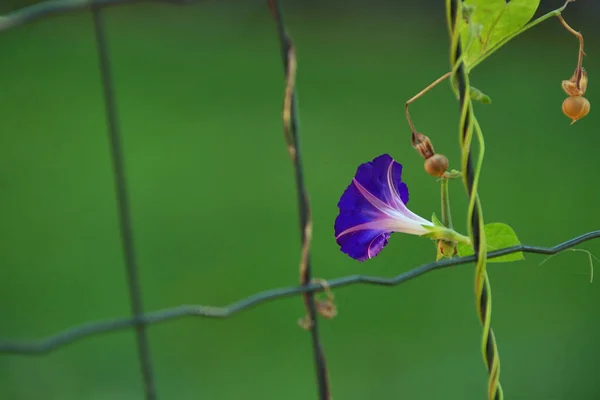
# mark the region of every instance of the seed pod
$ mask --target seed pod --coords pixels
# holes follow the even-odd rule
[[[590,109],[590,103],[585,97],[579,96],[570,96],[563,101],[562,106],[562,110],[564,114],[572,120],[572,124],[578,120],[584,117],[589,113]]]
[[[443,176],[448,169],[449,163],[448,159],[443,155],[439,154],[435,154],[425,160],[424,167],[427,173],[435,177],[439,177]]]

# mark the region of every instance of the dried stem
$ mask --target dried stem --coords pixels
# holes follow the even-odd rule
[[[268,6],[276,23],[285,75],[286,83],[283,106],[282,117],[287,146],[294,168],[298,201],[302,250],[299,270],[300,276],[300,284],[305,286],[311,284],[310,246],[312,234],[312,225],[310,207],[307,191],[304,182],[300,145],[299,120],[297,110],[297,103],[295,91],[295,83],[297,64],[293,43],[285,28],[282,10],[278,0],[268,0]],[[303,327],[310,330],[313,348],[319,398],[321,400],[330,400],[329,382],[325,358],[318,332],[317,317],[319,310],[313,292],[305,292],[303,297],[307,315],[301,323]]]
[[[584,48],[584,40],[582,35],[580,32],[576,31],[571,27],[568,24],[560,14],[557,17],[563,26],[571,33],[576,36],[579,41],[579,49],[578,56],[577,71],[580,71],[582,67],[583,61],[583,56],[585,55]]]
[[[406,117],[412,132],[416,133],[417,131],[413,123],[409,113],[409,105],[415,101],[426,93],[451,75],[451,72],[448,72],[443,75],[437,79],[406,102],[405,109]]]
[[[287,63],[286,78],[286,82],[284,94],[284,100],[282,113],[282,117],[284,129],[284,133],[288,152],[293,163],[296,163],[296,147],[292,132],[292,103],[293,99],[297,67],[297,62],[294,48],[292,44],[290,44],[286,56]]]

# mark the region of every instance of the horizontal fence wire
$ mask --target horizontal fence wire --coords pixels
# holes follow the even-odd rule
[[[288,287],[266,290],[252,295],[224,307],[218,307],[198,305],[183,305],[147,313],[136,319],[126,318],[119,318],[76,326],[59,333],[40,340],[16,341],[0,340],[0,353],[30,355],[47,353],[87,337],[130,328],[139,324],[152,325],[186,317],[227,318],[240,312],[274,300],[298,295],[309,292],[321,292],[329,289],[345,287],[359,284],[385,286],[396,286],[430,272],[454,266],[464,265],[476,261],[475,255],[471,255],[424,264],[393,277],[389,277],[358,275],[351,275],[317,283],[293,287]],[[488,253],[488,260],[517,252],[547,255],[553,255],[588,241],[600,238],[600,229],[576,237],[551,247],[543,247],[520,245],[494,251]]]
[[[311,279],[309,246],[310,242],[310,209],[303,181],[296,110],[293,69],[295,73],[295,55],[292,42],[285,29],[279,1],[267,0],[277,26],[286,81],[286,97],[284,101],[284,129],[295,169],[302,244],[302,253],[300,267],[300,285],[267,290],[254,294],[223,307],[196,305],[183,305],[143,313],[127,198],[121,141],[108,58],[108,54],[100,12],[102,7],[139,3],[160,3],[174,5],[184,5],[202,2],[191,0],[49,0],[14,11],[0,17],[0,32],[51,16],[77,11],[88,10],[92,11],[102,82],[119,212],[121,234],[129,287],[132,317],[90,322],[73,327],[41,339],[21,340],[0,339],[0,355],[43,355],[87,338],[131,328],[135,328],[146,399],[156,399],[150,352],[145,331],[147,326],[187,317],[226,318],[268,302],[299,295],[305,299],[314,352],[319,398],[325,400],[330,398],[326,367],[317,329],[314,294],[332,289],[358,285],[396,286],[433,271],[475,262],[476,255],[443,260],[422,265],[392,277],[352,275],[314,283]],[[551,247],[520,245],[489,252],[486,258],[491,259],[518,252],[549,255],[553,255],[593,239],[600,238],[600,230],[581,235]],[[292,61],[294,68],[289,68]]]
[[[91,10],[92,6],[102,8],[112,6],[145,3],[160,3],[174,5],[188,5],[208,0],[47,0],[11,12],[0,17],[0,31],[3,31],[50,16],[85,10]]]

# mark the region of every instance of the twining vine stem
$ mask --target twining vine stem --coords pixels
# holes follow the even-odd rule
[[[500,363],[497,345],[491,323],[492,298],[491,293],[491,287],[486,267],[487,259],[487,249],[482,208],[477,189],[483,159],[484,149],[483,135],[475,117],[470,92],[469,74],[463,57],[460,31],[462,15],[462,0],[446,0],[448,24],[451,39],[450,54],[453,74],[452,79],[455,83],[459,101],[460,121],[460,144],[462,156],[462,165],[463,181],[469,197],[468,215],[469,223],[469,232],[476,259],[475,284],[476,304],[480,321],[483,327],[482,354],[488,370],[488,400],[503,400],[503,392],[500,382]],[[472,156],[472,137],[475,129],[479,145],[479,155],[476,167],[473,169]]]

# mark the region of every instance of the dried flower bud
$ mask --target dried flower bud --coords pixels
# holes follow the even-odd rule
[[[563,90],[570,96],[583,96],[587,89],[588,78],[585,68],[581,67],[576,69],[572,77],[568,80],[562,80],[562,86]]]
[[[433,146],[429,138],[423,134],[416,132],[412,132],[412,146],[426,159],[432,157],[435,153]]]
[[[572,96],[565,99],[562,104],[562,110],[564,114],[572,120],[572,124],[578,120],[584,117],[589,113],[590,109],[590,103],[585,97],[579,96]]]
[[[439,154],[435,154],[425,160],[424,167],[427,173],[435,177],[439,177],[443,176],[448,169],[449,163],[448,159],[443,155]]]
[[[588,79],[586,70],[582,67],[581,70],[581,76],[580,74],[578,85],[582,93],[581,95],[585,94],[585,93],[587,89]]]

